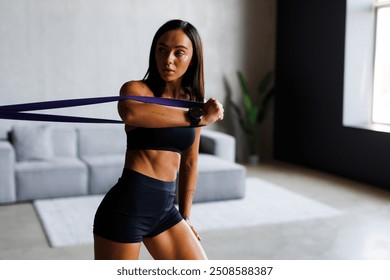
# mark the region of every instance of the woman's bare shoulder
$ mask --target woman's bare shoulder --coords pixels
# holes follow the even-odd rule
[[[120,95],[123,96],[153,96],[153,94],[149,87],[142,81],[129,81],[125,83],[121,87],[120,91]]]

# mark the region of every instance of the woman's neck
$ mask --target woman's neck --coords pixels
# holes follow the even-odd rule
[[[177,83],[166,83],[166,85],[164,93],[163,92],[162,96],[167,98],[182,99],[185,94],[183,89],[181,87],[181,83],[179,82]]]

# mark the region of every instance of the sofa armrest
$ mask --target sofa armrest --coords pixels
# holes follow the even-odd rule
[[[16,202],[15,176],[15,153],[13,148],[11,144],[7,141],[0,140],[0,203],[5,203]]]
[[[235,156],[236,142],[234,137],[225,133],[211,130],[207,129],[202,129],[200,139],[200,153],[211,154],[223,159],[233,162],[235,161]]]

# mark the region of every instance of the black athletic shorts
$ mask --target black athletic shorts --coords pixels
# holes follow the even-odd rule
[[[95,235],[114,241],[126,243],[137,243],[142,241],[143,237],[152,237],[157,235],[170,228],[182,220],[181,216],[174,204],[175,192],[175,182],[167,182],[149,177],[129,169],[124,169],[121,177],[116,185],[110,189],[102,201],[95,215],[93,231]]]

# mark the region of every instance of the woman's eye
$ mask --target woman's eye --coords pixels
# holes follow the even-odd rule
[[[180,57],[181,56],[185,55],[186,54],[182,51],[178,51],[180,52],[176,52],[176,56]]]
[[[158,51],[163,54],[164,53],[166,52],[165,48],[161,48],[163,47],[159,48],[158,47]]]

